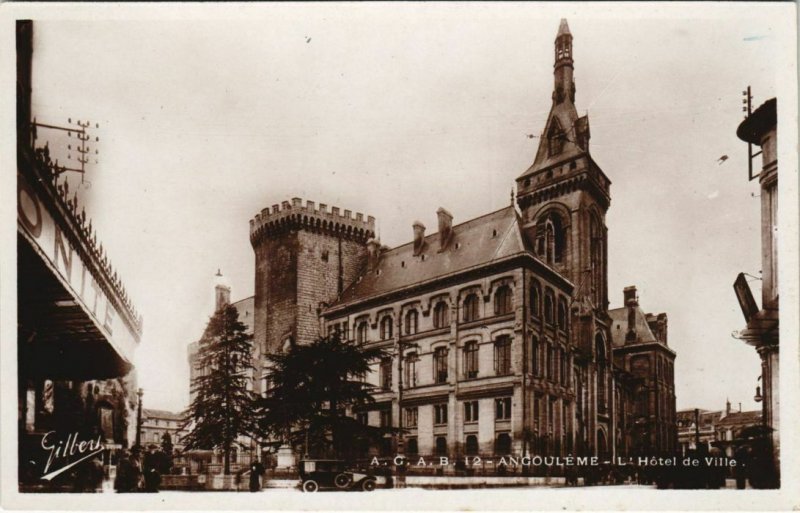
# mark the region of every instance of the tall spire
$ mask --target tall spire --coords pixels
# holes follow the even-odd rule
[[[555,53],[554,72],[554,76],[555,82],[554,86],[553,99],[557,105],[568,99],[573,105],[575,100],[575,87],[573,79],[572,38],[566,19],[561,19],[554,46]]]

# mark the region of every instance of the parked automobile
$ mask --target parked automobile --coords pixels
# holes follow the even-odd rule
[[[373,491],[376,487],[376,477],[363,471],[353,470],[342,460],[319,459],[300,460],[299,473],[301,481],[301,489],[305,492],[313,493],[321,489]]]

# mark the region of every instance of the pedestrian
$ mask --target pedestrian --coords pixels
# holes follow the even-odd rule
[[[136,491],[138,482],[137,471],[133,461],[133,457],[128,451],[123,449],[120,453],[117,468],[116,477],[114,483],[114,488],[119,493],[130,493]]]
[[[249,488],[251,492],[256,492],[261,490],[261,475],[264,473],[265,469],[262,463],[257,459],[250,465]]]
[[[747,445],[741,445],[734,454],[736,463],[735,472],[736,485],[737,489],[745,489],[748,476],[748,468],[750,456],[750,447]]]

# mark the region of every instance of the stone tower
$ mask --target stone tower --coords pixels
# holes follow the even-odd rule
[[[612,411],[613,382],[611,376],[611,353],[608,308],[607,273],[607,230],[604,217],[610,204],[610,181],[589,154],[590,133],[588,115],[579,116],[575,104],[576,89],[573,74],[574,69],[572,37],[566,20],[562,18],[554,44],[554,87],[551,107],[533,164],[517,180],[517,199],[526,236],[534,251],[542,261],[572,281],[575,286],[572,302],[572,343],[580,360],[582,356],[588,362],[583,376],[590,398],[590,410],[584,413],[591,419],[590,424],[597,423],[586,436],[586,442],[595,453],[611,454],[614,437],[609,419]]]
[[[353,217],[351,211],[332,207],[328,212],[327,205],[310,201],[303,205],[299,197],[265,209],[250,221],[250,239],[255,255],[254,345],[262,353],[278,352],[289,343],[307,344],[320,335],[319,314],[321,304],[335,300],[347,286],[356,280],[367,261],[367,241],[374,236],[375,218],[358,213]]]

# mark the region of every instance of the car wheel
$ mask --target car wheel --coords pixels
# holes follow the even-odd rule
[[[311,493],[317,492],[319,488],[319,486],[317,482],[313,480],[308,480],[303,483],[302,488],[304,492]]]
[[[366,479],[361,483],[361,487],[362,491],[369,492],[375,490],[376,486],[376,481],[373,479]]]
[[[344,473],[340,473],[334,478],[334,483],[337,488],[344,489],[349,487],[351,483],[351,478],[348,474]]]

